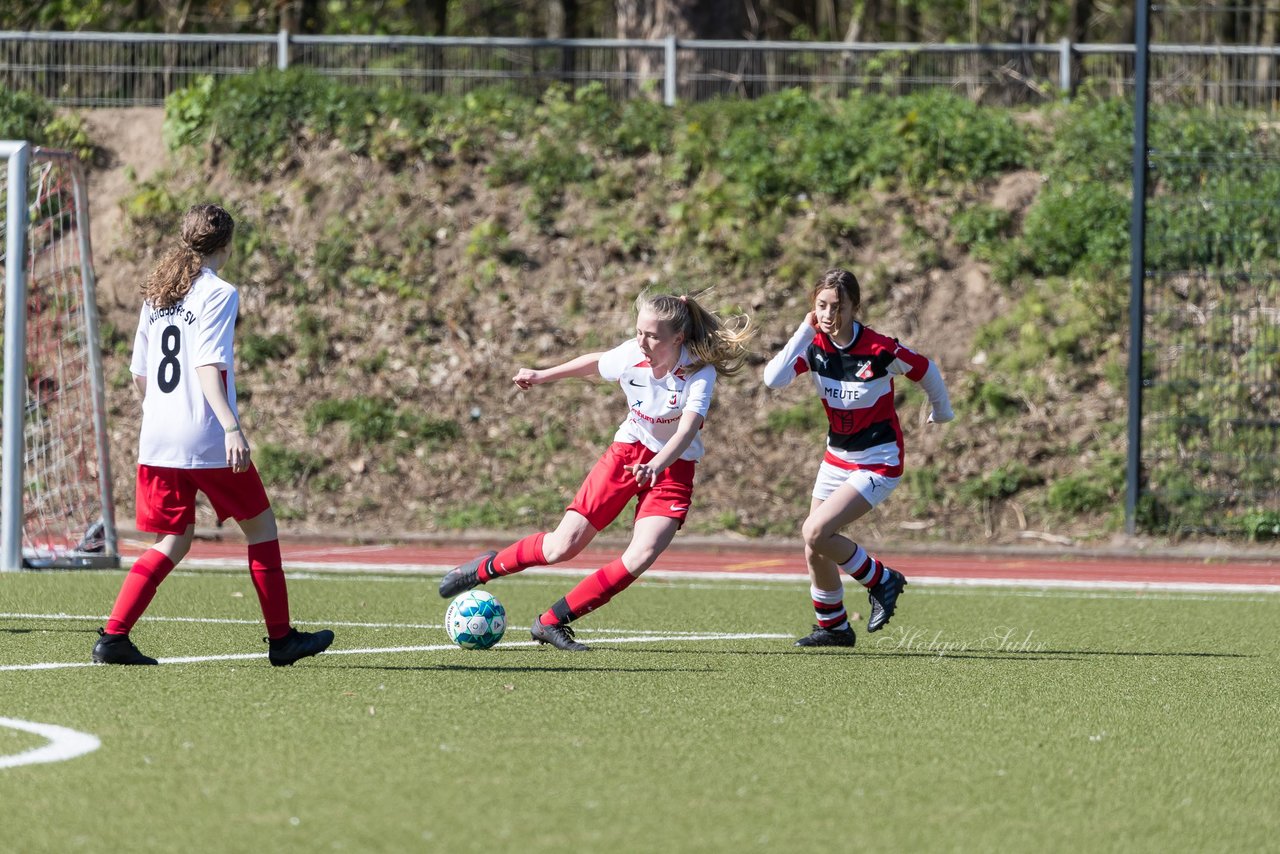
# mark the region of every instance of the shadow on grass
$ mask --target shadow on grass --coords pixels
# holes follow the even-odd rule
[[[57,627],[39,628],[0,628],[0,633],[17,635],[21,634],[50,633],[68,633],[86,635],[94,635],[94,630],[76,627],[64,626],[55,626]]]
[[[705,673],[714,671],[706,668],[668,667],[602,667],[586,666],[582,667],[566,666],[496,666],[439,664],[435,665],[355,665],[341,669],[364,669],[384,671],[408,671],[431,672],[445,671],[468,672],[508,672],[519,673],[540,672],[563,673],[588,672],[628,673],[658,673],[665,672],[688,673]]]

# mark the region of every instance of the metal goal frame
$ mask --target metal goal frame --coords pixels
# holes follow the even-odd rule
[[[3,404],[3,479],[0,483],[0,571],[15,571],[25,568],[118,568],[120,563],[113,503],[106,420],[105,389],[90,235],[90,219],[86,178],[79,160],[69,152],[40,148],[23,141],[0,141],[0,156],[7,164],[5,243],[4,397]],[[23,549],[24,503],[26,480],[25,418],[27,405],[27,307],[29,283],[26,259],[30,221],[28,193],[31,165],[52,161],[71,172],[82,289],[84,325],[96,450],[98,499],[102,512],[91,541],[88,531],[79,545],[50,556]]]

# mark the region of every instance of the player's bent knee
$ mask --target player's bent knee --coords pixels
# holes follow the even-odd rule
[[[658,552],[648,553],[649,552],[636,553],[628,551],[622,555],[622,562],[632,576],[638,577],[654,564],[658,556]]]
[[[558,536],[554,533],[545,536],[542,545],[543,556],[550,565],[575,557],[590,543],[591,537],[582,535]]]
[[[805,544],[806,552],[820,552],[818,546],[832,535],[834,531],[828,530],[828,524],[810,517],[805,520],[802,526],[802,537]]]

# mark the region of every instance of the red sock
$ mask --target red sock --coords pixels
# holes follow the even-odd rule
[[[254,586],[257,593],[269,637],[274,640],[283,637],[289,633],[291,627],[286,582],[282,567],[282,561],[279,540],[248,545],[248,560]]]
[[[540,619],[546,625],[557,623],[567,623],[602,606],[636,580],[636,576],[630,574],[619,557],[591,575],[585,578],[562,599],[545,612]]]
[[[148,550],[134,562],[122,585],[105,628],[108,634],[128,634],[151,602],[159,585],[174,567],[174,563],[164,554],[153,548]]]
[[[546,534],[539,532],[526,537],[500,551],[493,559],[491,572],[485,572],[485,568],[481,567],[480,580],[485,583],[493,577],[512,574],[532,566],[546,565],[546,560],[541,547]]]

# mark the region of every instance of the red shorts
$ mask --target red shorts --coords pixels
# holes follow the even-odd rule
[[[622,467],[651,461],[657,454],[639,443],[624,443],[614,442],[602,455],[584,481],[568,509],[582,514],[597,531],[603,530],[618,516],[633,496],[638,496],[635,519],[652,516],[676,518],[682,526],[691,504],[695,466],[693,461],[677,460],[665,469],[653,484],[642,489],[637,486],[634,476]]]
[[[240,522],[256,517],[271,507],[257,469],[251,463],[247,471],[235,474],[230,467],[202,469],[183,469],[159,466],[138,465],[136,523],[139,530],[160,534],[182,535],[195,520],[197,489],[206,495],[220,522],[232,517]]]

